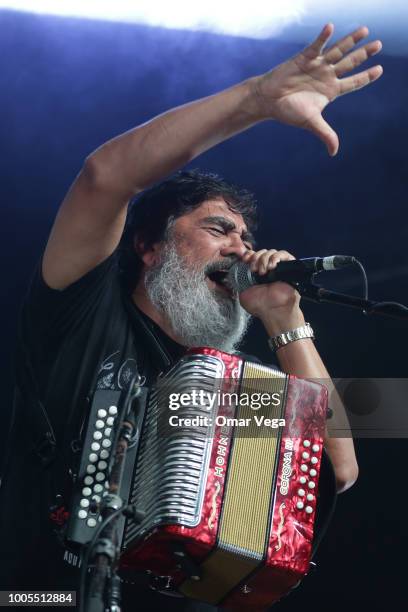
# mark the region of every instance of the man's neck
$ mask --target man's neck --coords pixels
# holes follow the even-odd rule
[[[140,310],[157,324],[167,336],[179,344],[183,344],[181,340],[173,331],[163,315],[152,303],[146,292],[143,280],[140,280],[132,294],[132,299],[134,303]]]

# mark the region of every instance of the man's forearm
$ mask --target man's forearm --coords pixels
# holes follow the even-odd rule
[[[255,77],[217,94],[171,110],[107,142],[90,155],[88,162],[104,190],[114,193],[125,198],[129,198],[180,168],[206,150],[257,123],[261,118],[257,112],[257,98],[254,86]]]
[[[333,412],[333,419],[337,424],[341,423],[342,435],[346,435],[344,429],[348,427],[348,420],[343,406],[335,391],[329,375],[311,339],[301,339],[278,349],[277,356],[281,369],[285,372],[304,378],[311,378],[316,379],[328,387],[330,399],[330,407]],[[332,438],[326,432],[325,447],[333,465],[337,482],[338,492],[344,491],[354,483],[358,475],[358,467],[355,455],[351,432],[349,437]],[[273,322],[264,322],[267,331],[270,336],[274,336],[294,328],[304,325],[304,317],[299,309],[293,316],[293,320],[285,323],[281,322],[275,318]]]

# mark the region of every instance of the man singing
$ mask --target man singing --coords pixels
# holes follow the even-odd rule
[[[338,152],[338,137],[320,114],[333,99],[365,86],[382,76],[380,65],[349,76],[344,76],[382,49],[379,41],[366,43],[355,50],[355,45],[367,37],[369,31],[364,26],[325,50],[334,27],[329,23],[312,44],[296,56],[267,73],[249,79],[225,91],[169,111],[113,139],[90,155],[61,205],[40,264],[34,276],[22,312],[17,361],[17,399],[8,465],[3,484],[1,506],[3,534],[0,588],[5,589],[78,589],[78,569],[67,564],[50,518],[50,508],[70,507],[67,492],[72,490],[86,417],[95,389],[122,389],[136,367],[149,385],[189,347],[207,345],[233,353],[243,336],[251,316],[261,319],[268,339],[293,332],[292,340],[275,352],[281,370],[302,377],[329,378],[315,347],[311,327],[305,323],[296,289],[281,282],[252,287],[237,295],[213,275],[240,259],[261,275],[294,256],[284,250],[256,250],[252,233],[255,228],[255,207],[251,195],[206,172],[181,172],[157,184],[206,150],[262,121],[273,120],[310,130],[324,142],[331,156]],[[358,471],[352,439],[326,439],[326,449],[334,468],[339,493],[355,482]],[[149,609],[198,609],[197,605],[152,594],[144,594]],[[140,596],[140,588],[129,586],[129,602]],[[40,413],[49,435],[43,438],[37,422]],[[129,201],[144,191],[131,205],[125,229]]]

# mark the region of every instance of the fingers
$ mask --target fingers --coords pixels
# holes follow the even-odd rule
[[[354,70],[370,57],[371,57],[378,53],[382,48],[382,43],[378,40],[369,43],[349,54],[337,63],[334,65],[336,76],[339,77],[345,73]]]
[[[383,71],[382,66],[378,65],[352,76],[339,80],[340,87],[340,91],[339,95],[343,95],[362,88],[378,79],[382,75]]]
[[[315,134],[319,139],[323,141],[327,148],[328,152],[330,156],[334,156],[337,154],[339,146],[339,141],[338,137],[336,133],[331,127],[324,119],[321,115],[315,115],[304,127]]]
[[[332,46],[325,52],[324,57],[328,63],[335,64],[339,62],[344,56],[347,53],[359,42],[368,36],[369,32],[367,27],[364,26],[359,28],[350,34],[341,39]]]
[[[303,54],[312,59],[312,58],[316,57],[322,53],[324,47],[332,35],[334,30],[334,25],[330,23],[324,26],[322,30],[318,36],[303,52]]]
[[[252,272],[256,272],[261,275],[265,274],[268,271],[274,269],[279,262],[282,261],[294,260],[296,258],[291,254],[284,250],[277,251],[276,249],[271,249],[269,250],[263,249],[257,252],[251,251],[247,251],[241,260],[249,265]]]

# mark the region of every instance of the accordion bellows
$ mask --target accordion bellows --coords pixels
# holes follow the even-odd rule
[[[286,594],[308,571],[311,556],[318,484],[327,406],[327,389],[319,384],[283,374],[275,369],[209,348],[193,349],[162,378],[150,396],[144,420],[130,488],[129,502],[135,505],[141,520],[126,519],[122,543],[121,568],[127,572],[149,571],[153,575],[168,577],[168,584],[186,596],[234,610],[263,610]],[[181,400],[175,410],[169,409],[169,397]],[[200,403],[190,401],[194,391],[202,393]],[[267,405],[258,406],[261,396],[272,398]]]

